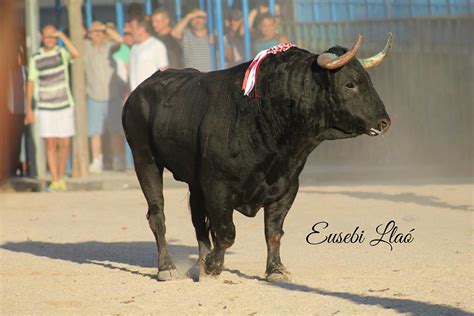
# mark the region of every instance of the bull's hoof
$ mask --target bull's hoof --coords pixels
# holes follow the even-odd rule
[[[204,274],[208,275],[209,276],[219,276],[221,273],[223,268],[221,267],[223,266],[214,265],[216,266],[210,267],[206,266],[205,269]]]
[[[206,258],[203,265],[204,274],[213,276],[217,276],[221,274],[223,267],[223,263],[217,261],[211,252]]]
[[[160,281],[169,281],[175,279],[177,279],[179,275],[177,270],[175,269],[171,269],[173,270],[163,270],[158,272],[157,279]]]
[[[271,282],[289,282],[290,280],[290,278],[288,274],[278,273],[272,273],[266,276],[266,281]]]
[[[288,272],[284,266],[278,266],[269,271],[266,272],[266,280],[269,282],[289,282],[290,280],[291,274]]]

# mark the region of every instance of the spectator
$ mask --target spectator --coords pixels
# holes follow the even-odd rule
[[[249,16],[249,26],[251,30],[257,31],[259,30],[253,28],[257,25],[258,25],[262,15],[269,14],[271,13],[268,5],[268,1],[266,0],[260,0],[256,2],[256,7],[250,11]],[[275,20],[278,26],[280,26],[279,25],[281,21],[281,16],[282,10],[279,4],[277,3],[276,3],[274,8],[275,14],[274,13]],[[276,30],[280,32],[280,29]]]
[[[254,53],[256,54],[261,51],[269,48],[278,44],[288,42],[287,38],[283,36],[278,34],[277,29],[277,23],[274,17],[270,13],[266,13],[260,16],[258,23],[258,28],[260,32],[260,37],[255,40],[254,47]]]
[[[225,51],[225,55],[228,67],[232,67],[241,63],[244,62],[244,48],[245,50],[244,41],[244,29],[242,15],[241,11],[237,9],[233,9],[229,14],[230,20],[229,27],[229,31],[224,37]]]
[[[129,4],[129,5],[127,9],[127,14],[129,21],[135,20],[135,19],[139,20],[145,18],[146,15],[145,12],[143,4],[137,3],[136,2]]]
[[[132,91],[142,82],[153,74],[156,70],[165,70],[168,66],[168,61],[166,47],[161,41],[151,36],[151,27],[149,22],[145,19],[135,19],[130,22],[131,30],[135,43],[132,47],[130,55],[130,69],[129,80],[130,88]]]
[[[110,28],[106,27],[102,22],[94,21],[91,25],[88,32],[89,40],[85,40],[85,56],[86,84],[88,115],[88,133],[90,138],[92,155],[92,162],[89,167],[89,172],[94,173],[101,173],[103,168],[102,139],[108,114],[110,99],[110,84],[112,76],[114,70],[111,58],[113,50],[116,46],[112,41],[108,40],[107,35],[119,43],[123,40],[118,33]]]
[[[74,123],[73,100],[69,85],[69,74],[68,67],[72,58],[79,58],[79,52],[67,36],[52,25],[46,25],[42,30],[41,34],[43,47],[30,58],[27,91],[25,124],[34,124],[35,118],[32,107],[33,95],[36,102],[39,133],[40,137],[45,138],[47,161],[52,180],[48,188],[49,191],[59,191],[66,190],[66,185],[64,179],[66,165],[70,149],[70,138],[75,132]],[[59,37],[62,40],[67,50],[56,45]]]
[[[171,36],[172,29],[170,25],[170,19],[168,11],[161,9],[156,9],[151,18],[153,28],[156,38],[163,42],[166,46],[168,59],[170,68],[178,69],[183,68],[183,53],[182,48],[180,44],[175,38]]]
[[[211,39],[208,33],[207,26],[207,13],[198,9],[194,9],[183,18],[174,28],[171,33],[173,37],[181,41],[183,49],[184,65],[187,68],[195,68],[201,71],[207,72],[212,70],[211,53]],[[186,27],[190,26],[190,29]]]
[[[110,99],[108,113],[106,121],[106,127],[110,134],[112,154],[112,170],[125,170],[124,142],[121,118],[122,107],[129,91],[128,80],[128,73],[130,54],[130,48],[133,43],[133,39],[131,35],[129,23],[126,23],[124,27],[124,35],[122,39],[122,42],[112,54],[112,58],[113,72],[110,83]],[[115,30],[115,26],[112,24],[107,24],[109,28]]]

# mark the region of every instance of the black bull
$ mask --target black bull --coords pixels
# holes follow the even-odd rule
[[[170,257],[165,237],[165,224],[162,169],[167,168],[177,180],[188,183],[190,193],[190,207],[199,247],[199,274],[219,275],[222,271],[225,250],[233,244],[235,236],[233,210],[252,217],[263,207],[267,248],[266,276],[268,280],[287,279],[288,274],[280,259],[280,240],[283,234],[283,223],[299,189],[299,176],[310,153],[324,140],[353,137],[363,134],[376,135],[385,131],[391,123],[386,110],[361,63],[355,57],[345,61],[335,69],[324,68],[317,55],[298,48],[292,48],[284,52],[270,56],[261,64],[256,87],[261,97],[244,96],[241,89],[242,81],[249,62],[226,70],[204,73],[191,69],[158,71],[132,92],[124,107],[122,120],[127,139],[132,149],[137,176],[148,204],[147,219],[156,239],[159,253],[158,280],[168,280],[177,276],[177,271]],[[334,58],[351,52],[341,47],[333,47],[327,52]]]

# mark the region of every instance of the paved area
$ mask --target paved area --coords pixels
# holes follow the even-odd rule
[[[156,280],[156,247],[145,217],[146,205],[139,189],[67,192],[63,193],[0,193],[0,260],[1,314],[39,314],[43,315],[64,314],[233,314],[237,315],[286,314],[339,315],[355,314],[376,315],[410,314],[415,315],[460,315],[474,313],[473,294],[473,183],[460,183],[425,184],[303,185],[285,224],[285,236],[282,241],[282,260],[292,274],[292,283],[268,283],[263,280],[266,256],[266,248],[263,236],[263,211],[251,219],[235,213],[237,241],[227,253],[225,270],[219,278],[197,282],[193,277],[193,265],[197,257],[197,249],[188,208],[188,192],[183,186],[168,187],[165,192],[167,231],[171,252],[181,276],[178,280],[163,283]],[[323,234],[342,232],[364,231],[364,242],[352,244],[325,243],[310,246],[306,240],[314,224],[324,220],[330,224]],[[392,219],[398,227],[397,233],[406,234],[411,231],[412,243],[392,243],[393,250],[384,241],[372,247],[369,242],[377,237],[377,225],[387,225]],[[314,233],[309,239],[313,244],[324,238]]]

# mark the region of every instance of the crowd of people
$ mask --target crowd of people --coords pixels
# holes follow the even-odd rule
[[[115,170],[125,170],[126,164],[123,133],[121,126],[121,114],[122,106],[129,93],[157,70],[193,68],[206,72],[212,70],[212,54],[211,45],[216,42],[215,35],[208,32],[206,12],[194,8],[173,26],[169,12],[163,9],[156,9],[151,16],[146,16],[141,10],[129,10],[129,20],[125,23],[123,35],[119,33],[113,24],[95,21],[84,31],[85,47],[82,57],[76,47],[66,35],[51,24],[44,26],[41,31],[42,47],[29,60],[27,71],[25,124],[38,124],[39,136],[45,140],[47,164],[52,180],[48,189],[52,191],[62,191],[67,189],[64,179],[71,143],[70,139],[74,134],[74,102],[69,83],[69,66],[76,58],[83,58],[85,65],[88,123],[88,131],[91,153],[89,172],[99,174],[104,169],[103,136],[107,133],[111,151],[111,167]],[[276,16],[270,14],[268,6],[260,5],[249,13],[249,22],[252,32],[253,54],[288,40],[279,32],[278,25],[279,6]],[[243,16],[240,10],[233,9],[226,13],[226,33],[224,37],[226,67],[232,67],[245,61]],[[33,109],[33,99],[35,106],[35,113]]]

